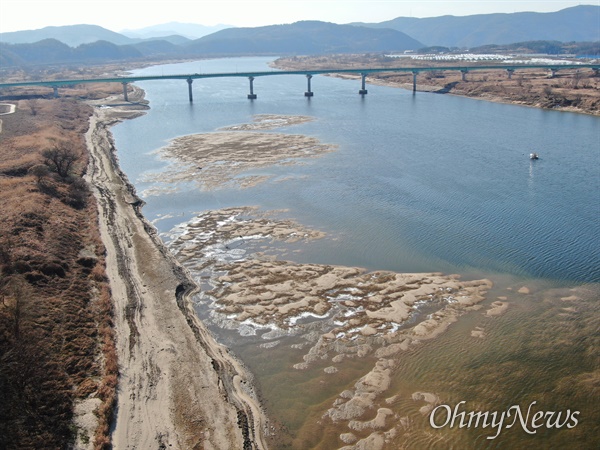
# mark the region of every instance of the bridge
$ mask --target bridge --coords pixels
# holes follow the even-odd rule
[[[592,69],[597,75],[600,70],[600,64],[529,64],[507,65],[460,66],[412,67],[382,68],[330,69],[308,70],[278,70],[249,72],[205,73],[115,77],[109,78],[96,78],[40,81],[26,81],[7,83],[0,83],[0,89],[19,87],[25,87],[40,86],[53,88],[55,97],[58,97],[58,88],[68,86],[90,83],[122,83],[124,100],[128,102],[127,93],[127,85],[134,82],[156,80],[185,80],[188,85],[188,93],[189,101],[193,102],[192,84],[194,80],[198,79],[232,77],[241,77],[249,79],[249,90],[248,99],[256,99],[253,83],[255,78],[278,75],[304,75],[307,79],[307,90],[304,95],[311,98],[315,93],[311,90],[311,80],[313,76],[325,74],[353,74],[361,76],[361,89],[357,92],[361,95],[367,95],[366,78],[369,74],[397,72],[402,73],[413,73],[413,92],[416,92],[418,74],[423,72],[460,71],[464,82],[468,72],[480,70],[500,70],[507,71],[509,80],[516,70],[531,69],[537,69],[548,70],[550,77],[554,77],[557,71],[567,69]]]

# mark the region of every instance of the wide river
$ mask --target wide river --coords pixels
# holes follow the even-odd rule
[[[442,335],[405,354],[397,364],[386,396],[406,399],[389,403],[395,418],[411,417],[396,432],[385,435],[386,427],[371,426],[384,436],[385,448],[561,448],[591,448],[598,445],[600,414],[598,407],[598,298],[600,278],[600,118],[450,96],[369,85],[367,96],[359,96],[360,81],[321,76],[312,78],[313,98],[304,98],[305,76],[267,76],[254,80],[255,101],[246,99],[249,89],[247,78],[218,78],[193,81],[194,102],[190,105],[185,80],[138,82],[151,106],[146,115],[113,127],[120,165],[146,203],[143,212],[165,236],[197,213],[231,207],[256,206],[263,211],[276,211],[302,225],[326,233],[327,238],[301,244],[292,255],[294,262],[328,264],[398,272],[436,272],[460,274],[462,279],[488,278],[495,283],[485,302],[486,306],[501,297],[510,304],[504,315],[490,318],[477,311],[466,314]],[[175,137],[216,131],[222,127],[251,122],[256,114],[314,117],[313,121],[274,130],[272,132],[307,135],[337,146],[335,151],[300,165],[278,165],[257,169],[249,174],[271,178],[253,187],[200,190],[193,184],[159,179],[170,164],[155,153]],[[338,436],[345,431],[320,419],[341,391],[350,387],[373,366],[372,361],[348,360],[344,374],[332,382],[319,370],[297,371],[291,367],[302,359],[303,352],[284,344],[269,349],[212,325],[212,331],[250,366],[269,414],[277,420],[282,436],[273,445],[280,448],[337,448],[346,445]],[[414,392],[434,392],[442,403],[453,406],[465,399],[468,410],[504,411],[514,404],[525,410],[535,401],[535,411],[580,411],[577,427],[542,427],[530,435],[518,424],[491,440],[489,428],[449,426],[434,430],[414,399]],[[133,71],[137,75],[264,71],[272,58],[257,57],[212,60],[157,66]],[[485,329],[485,339],[471,336],[472,329]],[[527,155],[536,151],[541,159],[532,162]],[[370,434],[355,428],[354,434],[360,438]],[[374,437],[367,445],[380,449]]]

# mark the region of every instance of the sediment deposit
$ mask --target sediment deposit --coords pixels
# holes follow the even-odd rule
[[[462,281],[459,276],[436,273],[418,273],[404,274],[385,271],[368,271],[362,268],[293,262],[289,260],[289,245],[329,238],[322,231],[312,230],[286,217],[285,211],[263,211],[248,206],[203,212],[162,235],[171,251],[203,288],[196,298],[202,309],[209,311],[207,320],[223,328],[237,330],[241,336],[260,336],[264,342],[260,347],[269,348],[279,345],[281,337],[293,335],[304,340],[305,355],[293,367],[303,371],[316,362],[331,360],[324,373],[335,374],[344,358],[375,357],[376,365],[349,390],[344,391],[325,413],[324,418],[350,430],[339,438],[345,443],[357,439],[358,448],[377,448],[399,431],[406,418],[395,417],[386,406],[385,400],[391,376],[403,352],[441,334],[464,313],[477,308],[492,284],[489,280]],[[230,131],[179,137],[161,151],[161,155],[186,166],[160,175],[171,183],[194,179],[207,190],[236,183],[251,168],[296,163],[302,158],[319,156],[334,149],[306,136],[254,132],[255,127],[285,125],[296,122],[286,116],[255,119],[253,123],[225,127]],[[435,393],[428,393],[422,410],[430,409],[436,398]],[[369,411],[377,411],[376,417],[365,418]],[[501,309],[495,304],[492,315]]]

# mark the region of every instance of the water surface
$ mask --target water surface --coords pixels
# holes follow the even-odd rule
[[[233,206],[255,205],[264,210],[287,210],[283,216],[328,233],[331,238],[304,245],[294,261],[333,264],[406,272],[437,271],[462,274],[463,278],[488,276],[496,285],[487,303],[504,296],[511,305],[506,315],[489,319],[477,311],[463,318],[441,337],[406,355],[396,372],[392,389],[407,398],[415,391],[435,392],[450,403],[468,399],[492,411],[536,400],[547,408],[580,408],[585,419],[576,429],[530,437],[514,429],[503,438],[490,442],[472,429],[433,434],[411,399],[393,405],[395,413],[412,417],[415,432],[405,434],[396,442],[411,448],[519,448],[526,445],[558,448],[571,441],[575,448],[590,448],[598,434],[597,392],[590,387],[598,380],[597,340],[598,318],[597,303],[600,278],[600,123],[597,117],[480,101],[372,85],[364,98],[357,94],[361,82],[322,76],[312,78],[313,98],[305,99],[306,79],[301,76],[270,76],[254,80],[257,101],[247,100],[248,81],[244,78],[194,80],[194,104],[189,104],[185,80],[138,83],[146,92],[151,108],[147,115],[113,127],[120,164],[147,203],[143,212],[163,233],[199,212]],[[226,189],[204,192],[183,183],[174,192],[148,196],[144,194],[161,183],[146,182],[147,174],[158,173],[167,165],[153,153],[177,136],[212,132],[223,126],[250,122],[255,114],[310,115],[317,120],[273,132],[306,134],[338,146],[337,151],[299,166],[273,167],[254,172],[273,176],[270,181],[248,189]],[[284,344],[266,351],[256,341],[240,339],[236,333],[221,331],[220,339],[244,359],[256,375],[267,407],[290,432],[279,444],[284,448],[330,448],[342,445],[337,431],[317,422],[336,396],[369,370],[369,361],[348,361],[343,372],[325,378],[321,366],[302,373],[291,368],[304,354]],[[139,75],[264,70],[269,58],[243,58],[205,61],[152,67],[135,71]],[[471,338],[470,331],[476,326],[486,329],[486,339]],[[516,291],[525,284],[531,289],[528,296]],[[529,161],[529,152],[540,153],[540,160]],[[575,292],[581,301],[563,301]]]
[[[339,145],[339,151],[301,167],[275,167],[266,171],[274,176],[273,182],[242,191],[230,190],[203,193],[189,188],[177,194],[148,198],[145,212],[150,219],[173,210],[187,212],[230,206],[257,205],[267,209],[290,208],[290,215],[305,223],[345,235],[343,239],[325,249],[307,249],[306,259],[401,271],[437,270],[467,272],[473,269],[569,281],[600,281],[600,248],[597,237],[600,230],[599,171],[600,126],[596,117],[491,103],[453,96],[413,92],[371,85],[366,97],[357,96],[358,83],[320,76],[313,79],[314,98],[304,99],[305,81],[303,76],[270,76],[254,80],[257,101],[247,101],[248,81],[244,78],[195,80],[194,87],[195,103],[188,104],[186,83],[179,80],[138,83],[146,90],[151,109],[147,116],[114,127],[121,165],[142,194],[147,186],[140,182],[142,174],[165,166],[149,153],[165,145],[173,136],[212,131],[227,125],[250,122],[253,114],[311,115],[318,120],[279,131],[317,136],[324,142]],[[146,68],[135,72],[141,74],[255,70],[266,69],[264,57],[206,61]],[[542,159],[530,162],[527,155],[536,150]],[[162,231],[171,227],[175,220],[157,224]],[[278,180],[291,175],[295,177],[281,184]]]

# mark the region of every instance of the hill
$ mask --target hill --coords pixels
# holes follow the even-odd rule
[[[492,44],[508,44],[516,42],[547,40],[567,42],[600,41],[600,6],[582,5],[550,13],[540,13],[528,12],[504,14],[491,14],[464,16],[444,16],[428,18],[412,18],[402,17],[379,23],[356,23],[352,25],[378,28],[391,28],[405,33],[429,46],[438,46],[467,48]]]
[[[552,13],[521,13],[476,15],[460,17],[448,16],[421,19],[400,17],[393,20],[374,24],[360,24],[342,25],[318,21],[303,21],[290,24],[247,28],[226,28],[192,41],[178,34],[144,39],[128,37],[94,25],[76,25],[0,34],[0,64],[4,67],[39,64],[90,63],[146,58],[200,58],[205,56],[261,54],[266,55],[315,55],[341,53],[375,53],[417,50],[426,46],[453,48],[472,48],[494,45],[505,46],[515,43],[533,43],[535,48],[559,48],[562,42],[567,42],[572,53],[597,54],[595,42],[600,42],[600,6],[579,6]],[[153,34],[207,31],[209,27],[199,25],[171,23],[137,30],[147,37]],[[588,42],[586,51],[571,44]],[[527,48],[519,44],[519,50]]]
[[[208,54],[212,53],[227,54],[276,54],[280,53],[291,54],[313,54],[392,51],[414,50],[423,47],[421,43],[400,31],[388,29],[377,29],[347,25],[339,25],[327,22],[313,21],[301,21],[292,24],[267,26],[252,28],[233,28],[222,30],[194,41],[185,46],[186,50],[195,54]]]
[[[10,44],[0,43],[0,61],[4,67],[23,65],[50,64],[60,64],[76,62],[81,63],[91,63],[139,58],[145,56],[143,52],[130,45],[118,45],[105,41],[96,41],[92,43],[83,44],[75,48],[69,46],[55,39],[46,39],[32,44]]]
[[[92,43],[98,41],[105,41],[120,45],[130,44],[136,42],[121,34],[117,33],[96,25],[82,25],[58,26],[51,26],[35,30],[28,30],[4,33],[0,33],[0,42],[4,43],[17,44],[32,43],[48,39],[54,39],[72,47],[76,47],[82,44]]]

